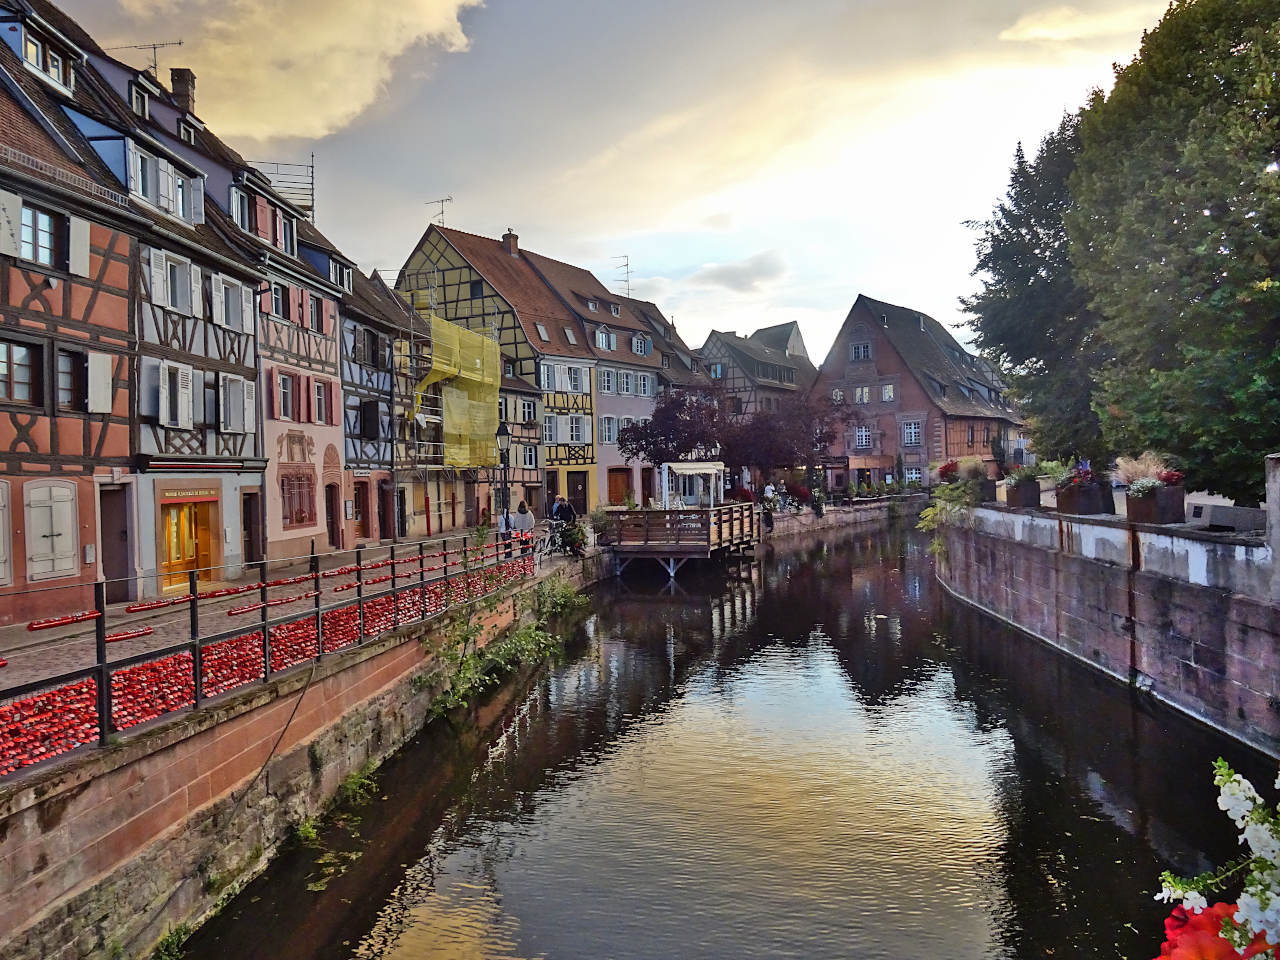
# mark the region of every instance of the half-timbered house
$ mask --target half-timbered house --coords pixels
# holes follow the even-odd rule
[[[27,7],[4,4],[9,14],[0,45],[0,624],[92,608],[94,581],[107,577],[112,599],[128,597],[136,527],[126,490],[130,475],[131,356],[135,340],[129,299],[137,262],[136,237],[146,223],[64,111],[77,86],[85,50]]]
[[[993,477],[997,466],[990,446],[994,437],[1008,443],[1009,430],[1022,425],[1022,418],[1006,398],[1003,383],[987,362],[968,353],[938,321],[919,312],[859,295],[821,367],[814,392],[852,410],[846,434],[833,443],[829,454],[847,463],[847,468],[829,468],[830,484],[883,482],[892,479],[921,483],[928,475],[929,464],[966,456],[982,458]]]
[[[745,338],[733,333],[713,331],[698,352],[700,366],[722,391],[729,416],[736,418],[750,417],[758,412],[770,412],[782,409],[788,399],[804,396],[816,378],[816,370],[807,355],[798,326],[794,322],[760,330]]]
[[[476,331],[491,331],[513,364],[514,375],[536,383],[543,393],[543,438],[546,502],[564,494],[581,514],[597,500],[596,457],[594,441],[593,367],[597,363],[578,318],[542,279],[518,245],[518,237],[509,230],[500,241],[432,224],[410,254],[398,279],[397,289],[425,305],[428,301],[447,320]]]
[[[503,357],[504,371],[501,383],[499,405],[499,421],[506,424],[511,438],[506,480],[510,490],[510,507],[513,512],[523,500],[536,517],[543,517],[545,508],[543,474],[542,430],[543,420],[542,393],[538,387],[514,374],[515,364],[513,358]],[[502,506],[502,493],[496,490],[493,507],[495,517]]]

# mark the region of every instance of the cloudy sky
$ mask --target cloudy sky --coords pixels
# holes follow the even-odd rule
[[[367,269],[399,267],[435,209],[427,201],[451,195],[447,224],[494,237],[512,226],[528,249],[589,267],[613,290],[621,285],[613,256],[630,256],[634,294],[656,300],[694,346],[713,328],[744,333],[769,324],[798,319],[815,360],[823,356],[857,293],[911,306],[958,327],[963,321],[956,299],[975,290],[973,236],[963,221],[984,218],[1004,188],[1016,142],[1033,145],[1095,87],[1109,87],[1113,63],[1128,61],[1166,6],[1159,0],[789,0],[365,0],[61,0],[105,46],[182,38],[184,46],[161,51],[160,68],[188,65],[198,74],[197,112],[251,159],[298,160],[316,152],[319,228]]]

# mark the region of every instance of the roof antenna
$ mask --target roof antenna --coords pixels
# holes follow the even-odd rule
[[[631,285],[631,270],[630,266],[629,255],[618,255],[610,258],[616,261],[623,261],[615,267],[623,276],[615,278],[622,281],[626,291],[626,297],[631,298],[632,294]]]
[[[431,218],[431,222],[435,223],[439,226],[445,226],[445,207],[447,203],[453,202],[453,197],[450,195],[443,198],[427,201],[425,204],[429,206],[439,204],[439,212]]]
[[[184,45],[181,39],[177,41],[145,43],[104,48],[108,51],[115,50],[151,50],[151,72],[158,78],[158,49]]]

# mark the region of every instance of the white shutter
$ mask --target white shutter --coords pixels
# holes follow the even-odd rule
[[[69,237],[68,256],[69,272],[77,276],[88,277],[90,273],[90,226],[87,220],[72,216],[69,220]]]
[[[242,317],[243,321],[242,332],[249,334],[255,334],[255,328],[253,308],[254,300],[253,290],[246,286],[240,288],[242,300]]]
[[[141,158],[133,141],[125,140],[128,171],[128,189],[133,193],[140,195],[141,165]]]
[[[193,406],[194,402],[193,379],[193,369],[186,365],[178,365],[178,374],[179,397],[178,404],[178,422],[176,426],[183,429],[191,429],[193,425]]]
[[[205,198],[205,182],[203,177],[192,178],[188,183],[191,199],[191,216],[193,224],[201,224],[205,222],[204,206]]]
[[[109,354],[91,351],[88,355],[87,376],[88,383],[87,396],[87,412],[92,413],[108,413],[112,412],[113,387],[112,376],[114,357]]]
[[[568,392],[568,369],[566,365],[555,365],[555,390],[558,392]]]
[[[225,315],[224,304],[226,293],[224,286],[225,282],[224,278],[218,275],[211,275],[210,279],[212,306],[212,321],[218,325],[225,325]]]
[[[175,193],[174,176],[174,170],[170,163],[162,157],[157,160],[158,174],[158,206],[167,211],[173,211]]]
[[[202,279],[200,268],[193,263],[190,266],[190,315],[198,319],[203,318],[204,314]]]
[[[166,291],[167,283],[167,273],[164,252],[156,248],[151,248],[149,256],[150,260],[151,299],[153,304],[160,306],[169,306],[169,299]]]
[[[169,419],[169,371],[171,364],[165,361],[160,361],[158,368],[158,374],[159,380],[157,402],[157,420],[161,425],[173,426]]]
[[[245,433],[252,434],[256,433],[256,382],[245,380],[244,385],[244,407],[243,420]]]
[[[11,532],[10,494],[8,481],[0,480],[0,585],[12,585],[11,553],[10,548]]]
[[[232,390],[234,379],[231,374],[221,373],[217,376],[219,380],[218,401],[218,428],[220,432],[230,432],[231,423],[230,410],[233,401]]]
[[[7,191],[0,190],[0,255],[15,257],[19,256],[20,250],[20,232],[22,201],[18,195]]]
[[[582,417],[583,431],[583,443],[589,444],[592,443],[593,423],[590,417],[584,416]]]
[[[570,417],[567,415],[556,415],[556,443],[566,443],[570,442]]]
[[[76,527],[77,515],[74,489],[59,483],[27,483],[24,489],[26,512],[26,547],[28,575],[36,578],[74,572],[76,565]]]

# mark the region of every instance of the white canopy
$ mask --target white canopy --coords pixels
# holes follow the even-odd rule
[[[715,506],[717,499],[723,500],[723,476],[725,467],[722,461],[677,461],[661,464],[661,475],[662,505],[664,509],[670,508],[672,497],[685,506]],[[683,497],[676,485],[676,477],[694,477],[690,490]],[[704,484],[702,479],[708,477],[708,482]]]
[[[725,469],[724,463],[717,461],[703,461],[699,462],[671,462],[663,465],[673,473],[680,474],[711,474],[722,473]]]

